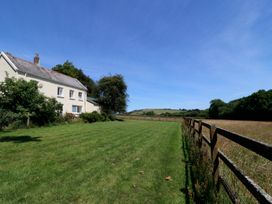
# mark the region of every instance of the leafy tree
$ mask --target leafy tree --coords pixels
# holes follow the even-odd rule
[[[219,118],[221,111],[221,110],[225,105],[225,104],[222,100],[218,99],[215,99],[210,102],[209,115],[212,118]]]
[[[4,126],[16,119],[16,120],[20,120],[25,122],[31,120],[34,124],[42,125],[47,123],[54,122],[62,110],[62,104],[58,103],[55,99],[45,97],[45,96],[40,93],[38,85],[36,81],[26,81],[22,79],[17,80],[14,78],[6,78],[4,82],[0,83],[0,109],[2,113],[2,117],[7,119],[1,124]]]
[[[36,81],[30,81],[28,82],[22,79],[17,80],[13,78],[6,78],[5,82],[1,83],[0,86],[0,107],[7,110],[17,113],[19,112],[21,113],[28,112],[33,109],[36,105],[41,103],[43,101],[44,97],[44,96],[39,93],[39,89]]]
[[[262,120],[271,120],[272,118],[272,90],[267,91],[263,90],[258,90],[260,91],[256,92],[249,96],[241,99],[239,104],[235,107],[234,111],[236,114],[238,119]]]
[[[52,70],[56,71],[63,74],[70,76],[79,80],[83,85],[87,87],[88,91],[88,95],[92,96],[94,95],[96,86],[94,81],[88,76],[84,74],[82,70],[75,67],[72,62],[66,61],[62,64],[63,65],[59,64],[52,68]]]
[[[128,94],[127,93],[127,86],[122,75],[116,75],[112,76],[107,76],[102,78],[98,81],[97,88],[97,92],[98,102],[100,105],[102,109],[102,111],[108,114],[117,113],[122,113],[126,111]]]

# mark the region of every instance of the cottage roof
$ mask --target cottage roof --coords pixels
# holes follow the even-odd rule
[[[98,105],[97,99],[92,97],[87,97],[87,101],[95,105]]]
[[[36,77],[54,82],[60,84],[65,85],[83,90],[87,91],[87,88],[78,80],[69,76],[60,73],[52,70],[51,69],[47,69],[41,66],[25,60],[19,58],[12,55],[12,54],[5,52],[5,54],[10,60],[17,68],[20,72],[25,73],[34,77]]]

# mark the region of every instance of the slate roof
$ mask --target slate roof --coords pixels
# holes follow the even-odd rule
[[[95,105],[98,105],[97,100],[96,98],[91,97],[87,97],[87,101]]]
[[[87,89],[81,82],[76,79],[71,77],[46,68],[40,66],[22,59],[16,57],[9,53],[5,52],[5,54],[17,68],[20,72],[29,74],[29,75],[54,82],[60,84],[65,85],[87,91]]]

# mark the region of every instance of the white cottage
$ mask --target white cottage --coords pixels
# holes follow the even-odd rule
[[[40,91],[46,96],[56,98],[57,101],[63,104],[63,113],[72,113],[77,115],[84,112],[91,112],[100,110],[99,106],[92,100],[88,100],[87,95],[87,89],[81,82],[76,79],[54,71],[50,69],[43,68],[39,62],[39,56],[37,53],[34,59],[33,63],[19,58],[15,57],[9,53],[5,52],[0,52],[0,82],[4,81],[6,77],[10,77],[21,78],[27,80],[33,80],[37,81],[40,87]]]

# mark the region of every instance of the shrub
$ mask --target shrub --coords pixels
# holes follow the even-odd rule
[[[80,116],[81,120],[82,118],[84,122],[92,123],[95,122],[102,121],[102,116],[97,112],[95,111],[91,113],[82,113]]]
[[[5,127],[9,125],[15,121],[17,119],[18,115],[10,111],[4,110],[5,109],[0,109],[0,130],[1,130]]]
[[[95,122],[104,121],[102,122],[109,121],[114,121],[115,119],[115,117],[111,115],[109,115],[105,113],[103,113],[99,114],[99,113],[95,111],[91,113],[82,113],[80,116],[81,119],[85,122],[91,123]]]
[[[108,115],[109,120],[111,121],[115,121],[116,120],[121,121],[119,120],[113,115]],[[123,121],[123,120],[122,119],[122,121]]]
[[[109,116],[111,116],[103,112],[101,114],[101,121],[110,121],[110,119]]]
[[[65,113],[64,117],[63,115],[63,120],[66,122],[70,122],[74,120],[76,117],[74,114],[70,113]]]
[[[149,116],[155,116],[155,112],[153,111],[146,111],[148,112],[143,112],[142,115]]]
[[[34,110],[32,115],[31,118],[31,119],[33,123],[41,126],[42,125],[53,123],[57,120],[58,116],[61,115],[62,109],[62,104],[58,103],[55,98],[44,98],[44,100],[39,105],[36,110]]]

